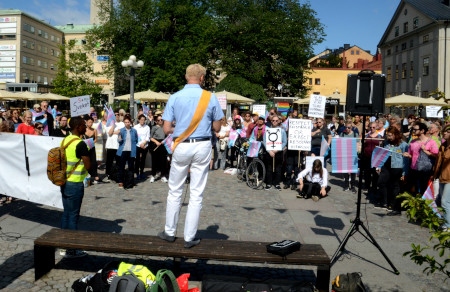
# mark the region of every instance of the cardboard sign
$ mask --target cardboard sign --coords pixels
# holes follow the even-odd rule
[[[311,151],[311,127],[312,125],[310,120],[306,119],[289,119],[288,136],[288,150],[294,150]]]
[[[266,138],[266,150],[268,151],[277,150],[281,151],[282,149],[282,131],[284,131],[280,128],[266,128],[266,134],[265,132]]]
[[[258,104],[256,104],[252,106],[252,112],[257,112],[259,116],[264,116],[266,119],[265,114],[266,116],[266,105]]]
[[[441,106],[426,106],[426,117],[429,118],[443,118],[443,111],[439,111],[441,108]]]
[[[87,114],[91,113],[90,112],[90,96],[88,95],[84,95],[86,96],[81,96],[70,98],[70,103],[71,117],[79,116]]]
[[[310,102],[308,112],[308,117],[324,118],[325,110],[326,98],[327,100],[326,96],[316,95],[312,94],[310,100]]]
[[[227,101],[226,94],[215,94],[218,100],[222,110],[226,110],[227,108]]]

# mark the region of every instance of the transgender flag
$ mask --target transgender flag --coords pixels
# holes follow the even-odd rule
[[[83,140],[86,144],[87,145],[89,150],[95,147],[94,139],[93,138],[90,138]]]
[[[371,167],[380,168],[381,168],[390,156],[391,154],[391,152],[387,149],[380,147],[376,146],[372,153],[371,163]]]
[[[422,199],[427,200],[431,200],[431,202],[429,205],[440,219],[442,216],[439,211],[435,201],[434,191],[433,187],[433,183],[431,180],[428,182],[428,186],[422,197]]]
[[[146,117],[147,116],[149,111],[149,107],[147,105],[143,104],[142,108],[143,106],[143,113]]]
[[[107,110],[107,122],[106,126],[108,127],[115,123],[115,116],[114,112],[111,107],[108,109]]]
[[[164,146],[165,147],[168,154],[172,154],[172,150],[173,138],[172,134],[170,134],[161,142]]]
[[[247,151],[247,156],[250,157],[258,157],[258,153],[261,146],[261,142],[259,141],[253,141],[249,143],[251,144],[250,145]]]
[[[102,121],[99,121],[97,128],[97,133],[98,135],[102,135],[103,133]]]
[[[332,157],[331,156],[332,164],[332,173],[357,173],[358,171],[357,140],[357,138],[333,138],[331,145]]]
[[[329,151],[329,147],[328,143],[325,139],[323,135],[322,138],[320,152],[320,156],[324,156],[323,157],[327,156]]]

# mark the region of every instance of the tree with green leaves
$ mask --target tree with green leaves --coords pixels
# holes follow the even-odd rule
[[[200,63],[206,66],[208,73],[205,88],[213,89],[217,82],[216,69],[228,74],[222,82],[231,86],[233,80],[245,81],[245,86],[234,86],[238,91],[233,92],[263,101],[261,87],[268,98],[276,95],[277,86],[281,84],[293,96],[302,94],[307,71],[307,61],[313,54],[312,48],[316,44],[322,42],[324,34],[322,26],[309,5],[290,0],[253,1],[239,0],[123,0],[111,6],[109,0],[99,0],[102,24],[89,32],[87,39],[92,48],[104,51],[111,56],[110,62],[116,73],[115,90],[119,95],[128,92],[126,77],[120,63],[132,54],[146,63],[136,77],[135,91],[151,90],[169,92],[178,91],[185,83],[184,76],[185,68],[192,63]],[[230,87],[223,88],[230,91]]]
[[[77,45],[75,40],[72,40],[61,46],[61,53],[57,65],[57,74],[53,82],[54,88],[51,92],[65,96],[72,97],[86,95],[90,95],[92,105],[96,102],[95,98],[100,98],[102,88],[97,84],[92,81],[91,77],[96,75],[93,69],[93,62],[89,59],[85,50],[81,46]]]

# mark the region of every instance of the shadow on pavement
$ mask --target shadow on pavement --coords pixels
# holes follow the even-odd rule
[[[2,271],[2,274],[0,278],[0,291],[6,287],[28,270],[34,267],[34,261],[33,250],[28,250],[15,254],[4,261],[0,266],[0,271]],[[18,262],[21,265],[17,265]]]

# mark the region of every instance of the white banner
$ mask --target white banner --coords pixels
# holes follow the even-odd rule
[[[86,96],[81,96],[70,98],[70,103],[71,117],[81,116],[82,115],[89,114],[90,112],[90,99],[89,95],[84,95]]]
[[[327,96],[316,95],[312,94],[310,100],[310,102],[308,112],[308,117],[324,118],[325,111],[326,97]]]
[[[426,106],[426,117],[429,118],[443,118],[443,111],[438,111],[441,110],[441,106]]]
[[[226,110],[227,108],[227,101],[226,94],[215,94],[218,100],[222,110]]]
[[[252,106],[252,112],[257,112],[259,116],[265,116],[263,117],[268,118],[264,115],[266,115],[266,105],[260,104],[256,104]]]
[[[280,128],[266,128],[266,144],[265,146],[267,151],[276,150],[282,150],[282,132],[281,134],[282,129]]]
[[[311,127],[312,125],[310,120],[306,119],[289,119],[288,142],[288,150],[294,150],[311,151]]]
[[[60,188],[52,183],[47,176],[47,158],[48,150],[59,145],[63,138],[43,136],[28,135],[11,133],[0,133],[0,158],[3,166],[0,172],[0,193],[4,195],[13,197],[32,202],[63,209]]]

